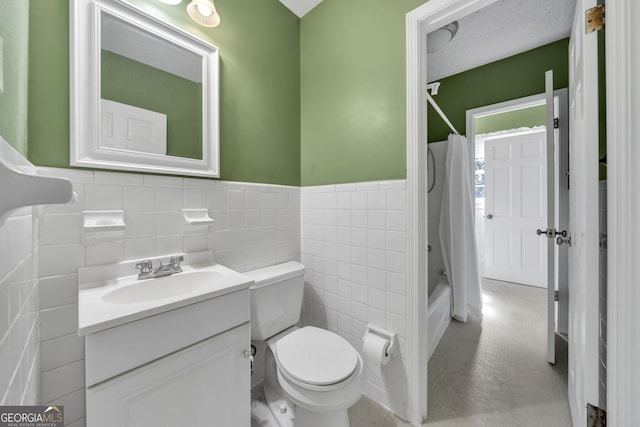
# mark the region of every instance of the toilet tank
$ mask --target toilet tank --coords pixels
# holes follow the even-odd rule
[[[250,289],[251,339],[263,341],[272,336],[294,325],[298,322],[301,313],[304,285],[304,266],[297,262],[292,261],[243,273],[256,282]]]

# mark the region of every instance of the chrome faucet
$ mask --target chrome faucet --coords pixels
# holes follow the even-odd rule
[[[135,267],[140,270],[138,277],[139,280],[151,275],[153,269],[151,260],[144,260],[143,262],[137,263]]]
[[[167,276],[176,273],[183,272],[180,263],[185,260],[183,256],[172,256],[168,264],[163,264],[161,259],[159,262],[159,267],[154,268],[151,260],[145,260],[136,264],[136,268],[140,270],[138,276],[138,280]]]

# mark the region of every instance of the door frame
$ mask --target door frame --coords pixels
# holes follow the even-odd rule
[[[472,189],[475,189],[475,166],[476,138],[475,119],[481,117],[489,115],[504,113],[512,111],[546,104],[545,93],[534,95],[483,106],[467,110],[466,113],[466,124],[469,160],[469,163]],[[474,230],[476,229],[475,218],[474,214]]]
[[[555,167],[556,177],[555,184],[559,192],[556,202],[556,210],[558,215],[556,229],[568,230],[568,189],[569,181],[568,172],[569,128],[568,123],[569,111],[568,88],[554,90],[554,98],[556,107],[555,114],[559,120],[559,125],[556,143],[556,148],[558,155],[555,160]],[[475,150],[475,119],[484,115],[493,114],[545,104],[545,93],[538,94],[471,109],[466,111],[466,120],[467,138],[469,145],[469,164],[472,169],[471,173],[472,185],[475,186],[474,178]],[[558,304],[556,304],[556,331],[566,335],[568,330],[568,251],[566,246],[560,246],[557,254],[556,265],[556,277],[558,288]]]
[[[607,215],[608,251],[607,390],[607,409],[608,423],[615,426],[633,425],[637,418],[636,402],[640,401],[640,367],[633,356],[640,347],[640,335],[637,331],[637,326],[640,322],[640,293],[635,285],[640,274],[640,264],[637,257],[640,252],[640,225],[637,219],[640,214],[640,195],[636,186],[640,179],[640,147],[636,142],[640,134],[640,83],[637,78],[640,71],[640,30],[637,23],[640,18],[640,4],[635,0],[617,0],[607,5],[606,63],[607,75],[607,140],[608,188]]]
[[[636,119],[640,114],[640,81],[634,78],[640,73],[639,57],[629,53],[640,51],[640,28],[634,24],[640,21],[640,5],[634,0],[618,0],[608,5],[607,16],[606,58],[607,78],[607,158],[609,167],[608,186],[608,234],[611,238],[608,248],[608,355],[607,384],[608,416],[612,425],[631,425],[635,418],[633,402],[640,401],[640,365],[630,357],[632,350],[640,348],[640,336],[634,332],[634,325],[640,324],[640,294],[632,286],[640,275],[640,265],[634,255],[640,252],[640,224],[636,221],[640,211],[640,199],[635,184],[640,181],[640,145],[628,143],[640,138],[640,122]],[[408,329],[407,358],[409,397],[407,417],[416,426],[427,416],[427,357],[426,321],[427,315],[426,274],[426,171],[420,169],[420,147],[426,140],[426,106],[421,93],[427,84],[426,71],[426,32],[495,2],[497,0],[432,0],[406,14],[407,144],[407,220],[408,242],[407,278],[408,284],[407,325]]]
[[[640,321],[640,313],[633,309],[640,301],[640,295],[631,285],[640,274],[640,263],[634,262],[632,255],[640,252],[640,225],[633,221],[640,213],[640,197],[634,191],[634,183],[640,182],[640,170],[634,170],[634,165],[640,164],[640,148],[624,142],[640,137],[640,122],[632,120],[640,113],[640,83],[632,79],[640,72],[639,58],[629,54],[640,50],[640,29],[632,24],[640,19],[640,6],[632,0],[619,0],[607,10],[607,58],[608,158],[616,176],[611,172],[609,187],[609,233],[616,245],[609,248],[609,312],[612,316],[609,321],[608,371],[609,403],[617,425],[630,425],[633,413],[632,403],[640,398],[640,367],[633,363],[629,355],[632,349],[640,348],[640,336],[633,336],[632,325]],[[498,1],[496,0],[430,0],[406,15],[407,188],[407,362],[408,396],[407,419],[417,426],[427,417],[427,362],[428,358],[427,327],[427,245],[426,228],[427,213],[425,161],[421,161],[422,146],[427,140],[426,102],[423,95],[428,82],[427,73],[426,35],[431,31]]]
[[[428,350],[427,325],[428,304],[427,279],[427,216],[426,163],[423,153],[427,152],[423,147],[427,140],[427,128],[425,92],[427,83],[427,33],[496,2],[498,0],[430,0],[406,15],[406,50],[407,154],[407,326],[407,348],[406,361],[408,394],[407,419],[414,425],[419,425],[426,419],[427,413]]]

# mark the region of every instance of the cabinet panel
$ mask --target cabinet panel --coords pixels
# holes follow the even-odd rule
[[[249,320],[249,290],[245,289],[166,312],[92,334],[86,336],[86,380],[89,387],[149,362],[230,329]]]
[[[203,427],[219,426],[230,427],[248,427],[250,423],[250,360],[242,353],[250,347],[250,327],[248,322],[238,327],[151,363],[87,389],[87,425],[91,427],[147,427],[178,426]]]

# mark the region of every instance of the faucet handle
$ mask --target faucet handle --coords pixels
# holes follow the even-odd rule
[[[182,268],[180,267],[180,263],[184,260],[184,256],[180,255],[182,256],[175,256],[171,257],[170,262],[171,269],[175,272],[181,272]]]
[[[150,260],[145,260],[141,262],[136,264],[135,267],[140,270],[140,275],[151,273],[152,269],[152,261]]]

